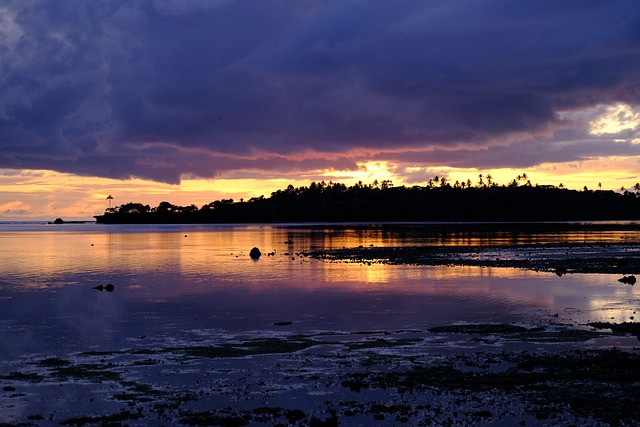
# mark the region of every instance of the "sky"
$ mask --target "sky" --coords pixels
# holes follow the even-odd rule
[[[524,172],[534,183],[580,189],[628,189],[640,180],[640,8],[635,0],[538,0],[534,2],[511,0],[137,0],[1,0],[0,5],[0,220],[90,219],[111,204],[138,202],[155,206],[164,200],[177,205],[202,205],[221,198],[245,199],[317,180],[351,183],[390,179],[396,185],[422,185],[435,176],[477,182],[479,174],[491,174],[496,182],[505,184]]]

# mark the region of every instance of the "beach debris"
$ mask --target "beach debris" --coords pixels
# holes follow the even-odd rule
[[[250,254],[249,254],[251,258],[256,260],[260,258],[261,254],[261,252],[258,247],[253,247],[250,252]]]
[[[99,285],[92,288],[99,291],[101,291],[113,292],[115,288],[115,287],[113,284],[109,283],[109,284],[102,286],[104,285]]]
[[[631,285],[633,285],[636,283],[636,279],[634,275],[629,275],[631,276],[624,276],[620,279],[618,280],[619,282]]]

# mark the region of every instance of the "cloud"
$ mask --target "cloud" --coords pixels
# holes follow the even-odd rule
[[[28,205],[19,201],[13,201],[0,204],[0,214],[5,215],[24,215],[30,212],[31,206]]]
[[[519,2],[487,0],[369,2],[362,0],[329,1],[267,0],[256,2],[233,0],[183,2],[170,0],[130,2],[114,0],[12,1],[0,7],[0,167],[56,170],[75,174],[120,178],[138,177],[174,183],[186,175],[213,177],[243,169],[285,173],[324,169],[355,170],[358,163],[372,159],[410,161],[417,165],[520,167],[544,162],[580,160],[598,155],[638,155],[638,144],[614,143],[615,135],[591,135],[588,121],[568,120],[593,109],[625,105],[631,112],[640,101],[640,12],[635,1],[558,1]]]

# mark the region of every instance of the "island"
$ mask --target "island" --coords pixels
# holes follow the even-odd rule
[[[95,216],[96,221],[103,224],[146,223],[262,223],[285,222],[412,222],[435,221],[478,222],[636,220],[640,215],[640,186],[636,185],[635,191],[590,190],[585,187],[582,191],[547,185],[518,184],[516,180],[507,185],[459,183],[451,184],[444,179],[431,180],[427,186],[394,186],[390,181],[374,182],[370,184],[358,183],[348,187],[340,183],[312,182],[309,186],[295,187],[289,185],[286,189],[272,192],[270,197],[254,197],[247,200],[222,199],[200,206],[179,206],[163,201],[157,207],[131,202],[107,209],[104,214]]]

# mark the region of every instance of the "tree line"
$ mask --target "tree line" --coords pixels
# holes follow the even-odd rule
[[[506,185],[497,185],[490,175],[480,175],[476,184],[470,181],[450,183],[446,177],[434,177],[424,186],[395,186],[388,180],[366,184],[359,182],[351,186],[338,183],[313,182],[308,186],[295,187],[290,185],[285,189],[272,192],[270,197],[254,197],[248,200],[221,199],[201,206],[179,206],[163,201],[157,207],[131,202],[107,209],[104,215],[95,216],[98,223],[258,223],[281,222],[371,222],[404,221],[556,221],[579,220],[637,220],[640,215],[640,184],[636,184],[633,191],[590,190],[586,187],[580,191],[557,186],[533,184],[524,173]]]

